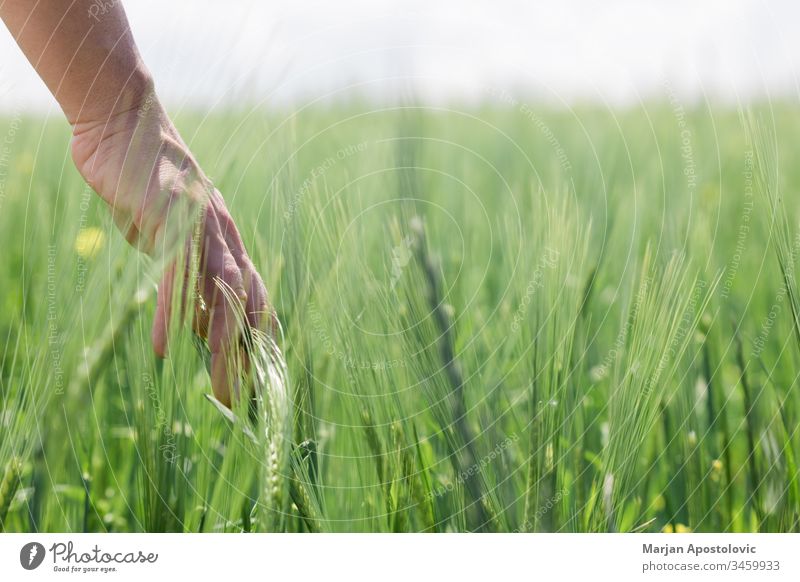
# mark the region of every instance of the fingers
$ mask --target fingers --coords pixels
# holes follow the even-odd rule
[[[168,265],[163,274],[158,288],[157,305],[151,333],[151,339],[155,354],[162,358],[166,356],[170,322],[171,322],[176,280],[177,259]],[[185,250],[186,259],[183,271],[183,284],[180,290],[181,295],[180,302],[180,317],[183,318],[185,314],[189,280],[190,266],[187,258],[191,256],[191,243],[187,242]]]
[[[209,345],[211,353],[211,377],[212,387],[215,397],[226,406],[230,408],[233,399],[239,395],[241,381],[240,372],[243,368],[238,343],[238,330],[235,323],[231,324],[231,315],[223,310],[218,310],[212,318],[212,331],[209,340]]]
[[[172,295],[174,285],[175,265],[173,262],[165,271],[158,288],[157,305],[151,335],[152,342],[154,350],[157,356],[161,358],[165,358],[167,347],[167,340],[171,313]]]
[[[247,265],[242,270],[242,274],[247,296],[247,301],[245,307],[245,311],[248,323],[252,328],[264,331],[274,331],[272,328],[272,311],[269,305],[267,291],[261,278],[255,270],[249,260],[246,260]]]
[[[262,279],[256,270],[245,249],[239,232],[225,207],[220,194],[215,190],[211,198],[211,205],[217,215],[223,237],[241,272],[247,299],[245,310],[248,323],[251,327],[262,331],[275,332],[277,328],[277,321],[272,310],[269,305],[268,295]]]
[[[212,388],[217,399],[229,407],[233,397],[237,396],[241,379],[238,372],[243,369],[239,347],[240,324],[237,320],[236,308],[247,305],[247,295],[240,269],[224,241],[219,230],[219,225],[213,214],[209,213],[206,223],[206,233],[202,255],[204,267],[202,291],[208,305],[209,312],[208,342],[211,355],[211,372]],[[218,281],[227,286],[236,298],[241,302],[241,306],[232,305],[217,283]]]
[[[219,401],[229,407],[239,395],[249,367],[245,326],[275,333],[277,321],[269,303],[267,292],[263,282],[249,258],[232,221],[224,208],[220,212],[210,204],[204,216],[203,235],[200,252],[200,280],[189,291],[196,289],[200,296],[194,305],[193,329],[202,337],[207,339],[211,357],[211,379],[213,392]],[[176,267],[174,263],[166,269],[159,287],[158,299],[152,333],[153,349],[159,357],[166,355],[173,300],[172,296],[176,291]],[[187,291],[189,269],[186,270],[183,293]],[[227,287],[228,293],[224,293],[220,286]],[[183,298],[180,305],[185,309]]]

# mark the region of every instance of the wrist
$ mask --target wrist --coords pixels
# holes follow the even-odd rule
[[[155,84],[152,76],[143,63],[138,63],[127,73],[120,73],[120,79],[101,88],[94,89],[87,97],[85,101],[78,110],[66,111],[68,121],[73,128],[73,134],[77,135],[92,130],[96,127],[112,124],[115,119],[126,118],[131,114],[135,114],[141,118],[160,109],[160,105],[155,92]]]

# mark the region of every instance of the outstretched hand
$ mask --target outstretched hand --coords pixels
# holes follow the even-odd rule
[[[101,121],[82,121],[74,127],[72,146],[73,161],[88,184],[109,204],[113,217],[128,241],[148,254],[158,255],[176,232],[176,224],[200,212],[199,238],[190,235],[185,245],[199,244],[199,278],[195,289],[206,308],[196,309],[192,318],[195,332],[207,340],[211,354],[211,377],[213,390],[217,399],[229,407],[240,390],[239,374],[240,362],[245,362],[235,306],[228,304],[217,282],[227,285],[240,300],[250,326],[264,330],[276,328],[264,284],[245,250],[241,237],[221,195],[204,175],[153,93],[149,92],[137,106]],[[153,346],[157,355],[165,357],[177,273],[174,261],[165,271],[159,287],[156,313],[152,331]],[[179,285],[185,295],[189,284]]]

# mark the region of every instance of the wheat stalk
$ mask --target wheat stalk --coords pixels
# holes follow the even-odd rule
[[[5,520],[12,501],[21,482],[22,462],[15,457],[10,460],[5,469],[2,480],[0,483],[0,532],[5,531]]]

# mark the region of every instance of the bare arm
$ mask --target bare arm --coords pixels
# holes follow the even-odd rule
[[[118,112],[135,107],[144,101],[152,90],[152,79],[138,52],[121,2],[110,0],[101,5],[95,0],[0,0],[0,16],[31,63],[61,106],[70,124],[74,126],[82,122],[96,122]]]
[[[240,339],[233,308],[226,303],[215,282],[224,281],[241,300],[250,326],[265,328],[273,321],[263,282],[253,266],[222,197],[205,176],[156,97],[151,76],[137,50],[121,1],[106,0],[101,4],[88,0],[0,0],[0,16],[60,105],[73,129],[72,157],[80,173],[110,207],[112,215],[129,242],[154,255],[179,231],[173,226],[200,212],[201,236],[198,246],[201,273],[197,288],[209,310],[198,314],[193,323],[196,331],[207,338],[212,355],[211,380],[217,398],[228,405],[238,391]],[[168,268],[160,285],[152,337],[156,354],[165,355],[176,272],[174,266]]]

